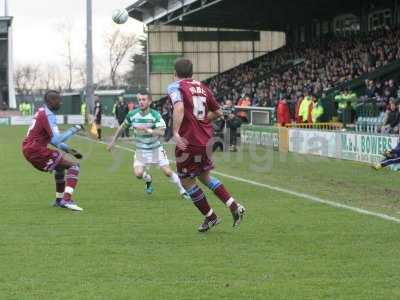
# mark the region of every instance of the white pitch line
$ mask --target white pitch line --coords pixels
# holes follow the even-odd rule
[[[260,187],[294,196],[301,198],[306,199],[310,201],[323,204],[334,207],[352,211],[361,214],[373,216],[379,218],[397,223],[400,223],[400,219],[387,215],[388,214],[379,213],[356,207],[351,206],[328,200],[323,199],[315,196],[304,193],[302,193],[279,187],[250,180],[216,171],[211,171],[211,173],[227,178],[240,182],[249,184]],[[120,145],[115,145],[115,147],[124,150],[129,151],[134,153],[134,150]],[[98,143],[102,144],[107,145],[107,143],[101,141],[97,141],[90,139],[86,137],[79,136],[79,137]]]
[[[266,188],[272,190],[309,200],[310,201],[325,204],[334,207],[348,210],[356,212],[362,214],[374,216],[379,218],[398,223],[400,223],[400,219],[381,213],[372,212],[368,210],[347,205],[332,201],[323,199],[315,196],[286,189],[274,186],[249,180],[243,178],[230,175],[216,171],[212,171],[214,174],[234,180],[241,182],[246,183],[257,186]]]

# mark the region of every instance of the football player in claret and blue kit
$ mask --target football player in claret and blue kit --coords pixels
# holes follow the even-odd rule
[[[38,109],[28,130],[27,136],[24,139],[22,145],[22,151],[25,158],[38,170],[44,172],[54,172],[56,189],[56,199],[54,206],[65,208],[75,211],[82,211],[83,209],[76,204],[72,199],[72,195],[77,184],[80,170],[79,164],[65,153],[68,153],[78,159],[82,159],[82,155],[77,151],[68,146],[65,142],[80,130],[84,128],[79,125],[74,126],[62,133],[61,134],[57,125],[55,112],[61,107],[61,96],[58,91],[50,90],[44,95],[44,106]],[[55,148],[48,148],[50,144]]]
[[[234,227],[239,225],[245,213],[245,208],[240,204],[236,202],[222,183],[216,178],[211,176],[210,172],[214,167],[211,155],[212,154],[211,143],[213,135],[213,131],[212,122],[223,115],[221,108],[208,87],[204,84],[196,80],[192,79],[193,71],[193,66],[190,60],[182,58],[175,61],[175,75],[178,80],[169,85],[168,90],[168,94],[174,106],[173,115],[173,132],[176,143],[176,148],[175,153],[177,170],[183,186],[187,191],[193,202],[205,218],[203,222],[198,229],[199,232],[206,232],[220,222],[220,218],[215,213],[209,204],[204,193],[196,181],[196,177],[205,185],[228,207],[232,214]]]

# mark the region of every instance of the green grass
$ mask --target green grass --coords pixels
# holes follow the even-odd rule
[[[130,152],[119,150],[110,155],[103,145],[76,138],[70,142],[86,155],[81,164],[81,175],[75,198],[86,211],[77,213],[51,207],[54,196],[53,176],[35,171],[24,159],[20,150],[20,143],[26,131],[24,127],[0,127],[0,299],[237,299],[400,299],[399,273],[400,253],[399,224],[373,217],[316,203],[300,198],[220,177],[235,197],[247,207],[248,215],[239,229],[232,229],[229,212],[207,190],[207,195],[215,210],[223,218],[223,223],[206,235],[195,232],[202,218],[190,202],[178,198],[176,190],[155,168],[152,172],[155,183],[155,192],[151,197],[144,195],[144,185],[132,176]],[[247,149],[241,153],[234,154],[228,159],[226,154],[216,154],[217,168],[220,172],[309,194],[345,204],[400,217],[400,189],[398,183],[398,174],[386,171],[375,173],[363,164],[289,154],[267,153],[264,159],[251,158],[253,152]],[[273,166],[255,171],[272,158]]]

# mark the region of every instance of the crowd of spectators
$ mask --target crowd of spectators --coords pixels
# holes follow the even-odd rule
[[[400,58],[400,28],[386,28],[374,31],[367,34],[359,33],[344,37],[325,37],[308,45],[303,45],[295,48],[284,47],[251,62],[240,66],[212,78],[209,82],[210,87],[221,102],[229,98],[236,103],[247,97],[252,106],[277,106],[279,100],[284,96],[291,102],[295,103],[304,98],[305,91],[313,95],[320,95],[324,92],[341,85],[362,75],[371,72]],[[388,83],[388,87],[371,82],[367,90],[368,97],[377,93],[384,96],[388,93],[394,95],[393,83]]]
[[[380,110],[385,110],[388,105],[390,100],[395,99],[393,100],[399,99],[399,94],[400,90],[396,83],[393,79],[392,79],[382,82],[383,81],[367,80],[365,82],[365,93],[360,97],[359,102],[363,103],[367,103],[372,101],[377,104]]]
[[[362,108],[358,115],[365,116],[371,115],[375,116],[379,115],[379,117],[382,121],[380,132],[385,133],[391,133],[395,134],[399,133],[400,125],[400,114],[399,107],[400,91],[399,87],[393,79],[385,81],[367,80],[365,82],[365,93],[359,99],[357,104],[358,108]]]
[[[399,133],[400,125],[400,114],[398,105],[397,101],[393,98],[391,98],[384,114],[384,120],[381,129],[381,133],[388,133],[397,134]]]
[[[291,122],[302,123],[321,123],[330,121],[332,116],[326,113],[334,111],[339,121],[346,123],[344,119],[345,111],[352,110],[350,118],[352,123],[356,117],[355,113],[357,108],[373,101],[383,117],[380,131],[387,133],[398,133],[400,126],[400,117],[398,101],[400,97],[399,87],[394,80],[381,81],[365,80],[365,94],[359,95],[349,89],[347,83],[363,75],[368,74],[400,58],[400,28],[392,28],[386,27],[369,33],[355,33],[344,36],[325,36],[309,44],[305,44],[295,47],[286,46],[214,77],[206,82],[218,100],[222,103],[232,103],[237,106],[248,106],[275,107],[277,112],[277,123],[284,126]],[[342,92],[327,104],[326,97],[326,92],[336,87],[344,87]],[[169,103],[165,103],[161,110],[166,122],[170,123],[171,108]],[[239,109],[235,114],[245,123],[247,116],[245,111]],[[166,136],[171,135],[167,131]]]

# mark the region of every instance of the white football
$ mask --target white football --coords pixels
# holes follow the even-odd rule
[[[129,15],[126,9],[117,9],[113,11],[112,17],[113,21],[118,24],[123,24],[128,20],[129,16]]]

